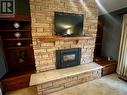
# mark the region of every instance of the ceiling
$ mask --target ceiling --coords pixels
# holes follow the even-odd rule
[[[99,8],[100,14],[100,15],[110,12],[120,9],[127,7],[127,0],[95,0]]]

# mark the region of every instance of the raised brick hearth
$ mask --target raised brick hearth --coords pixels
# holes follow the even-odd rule
[[[102,68],[101,66],[96,64],[96,63],[93,62],[88,64],[83,65],[83,64],[78,66],[62,69],[53,70],[41,73],[33,74],[31,77],[30,85],[32,86],[35,85],[37,86],[38,94],[39,95],[46,95],[46,94],[61,90],[76,85],[89,81],[96,79],[101,77],[101,68]]]

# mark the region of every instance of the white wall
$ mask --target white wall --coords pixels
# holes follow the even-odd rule
[[[103,35],[102,46],[102,56],[114,58],[112,59],[118,61],[119,48],[120,42],[121,33],[122,31],[121,32],[122,28],[122,16],[115,14],[111,13],[113,14],[110,13],[110,17],[109,15],[103,15],[104,21]]]
[[[100,15],[110,12],[120,9],[127,7],[127,0],[96,0],[97,3],[100,10]]]

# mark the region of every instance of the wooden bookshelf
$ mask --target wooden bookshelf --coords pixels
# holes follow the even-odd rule
[[[6,61],[8,66],[9,72],[16,70],[16,69],[25,68],[30,65],[33,64],[33,66],[35,65],[34,62],[34,57],[32,43],[31,25],[31,17],[29,16],[16,16],[13,18],[0,18],[0,23],[1,21],[0,28],[0,34],[3,42],[3,46],[5,54]],[[15,28],[14,25],[14,23],[19,23],[19,28]],[[14,36],[17,34],[15,33],[19,33],[20,36],[18,37]],[[19,61],[22,60],[22,62]],[[18,45],[19,44],[21,45]]]
[[[3,51],[5,55],[5,61],[7,66],[8,71],[5,76],[1,79],[2,83],[2,85],[4,92],[9,91],[15,90],[27,87],[29,87],[29,83],[31,74],[35,72],[35,66],[34,55],[32,43],[31,25],[31,17],[29,16],[16,16],[13,18],[0,18],[0,34],[2,45]],[[16,28],[14,27],[14,23],[19,23],[20,27],[18,28]],[[20,36],[18,37],[17,38],[16,33],[19,33]],[[21,43],[21,45],[18,45],[18,43]]]

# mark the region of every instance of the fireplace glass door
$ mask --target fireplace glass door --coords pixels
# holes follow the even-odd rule
[[[81,48],[71,48],[73,49],[69,49],[57,50],[56,53],[56,68],[58,69],[68,67],[75,66],[80,64],[81,54]]]

